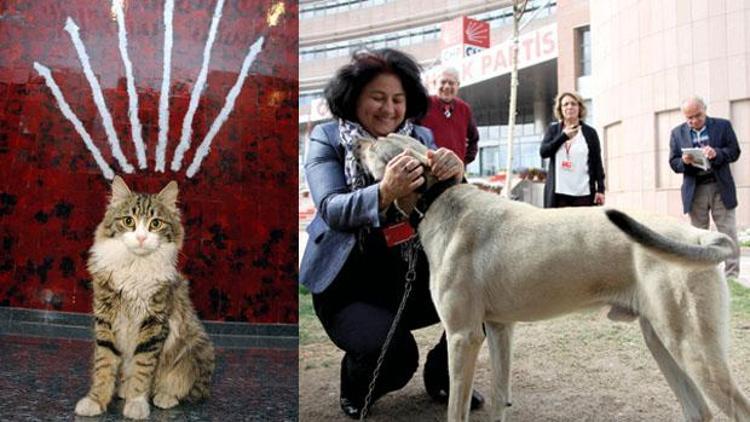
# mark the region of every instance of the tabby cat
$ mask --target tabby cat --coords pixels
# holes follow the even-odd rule
[[[125,399],[123,415],[133,419],[145,419],[150,415],[149,398],[159,408],[173,408],[183,399],[199,400],[208,397],[210,378],[214,368],[214,349],[190,301],[187,280],[177,271],[176,264],[184,236],[177,204],[178,187],[173,180],[157,194],[132,193],[121,177],[115,176],[112,186],[112,195],[103,220],[97,228],[87,267],[93,278],[93,303],[95,346],[91,387],[87,395],[76,404],[75,413],[82,416],[94,416],[105,412],[116,390],[120,398]]]

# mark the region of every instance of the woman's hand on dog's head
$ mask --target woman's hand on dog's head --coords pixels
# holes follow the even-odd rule
[[[407,151],[403,151],[388,162],[384,174],[379,186],[380,196],[380,204],[381,209],[386,207],[396,199],[409,195],[416,189],[424,183],[423,170],[421,163]]]
[[[460,181],[464,173],[464,166],[461,160],[452,150],[445,148],[440,148],[434,151],[427,151],[428,164],[430,167],[432,175],[441,181],[451,178],[455,178]]]

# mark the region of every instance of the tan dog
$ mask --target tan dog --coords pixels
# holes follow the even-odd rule
[[[510,363],[513,322],[538,320],[592,307],[611,306],[609,317],[614,320],[639,320],[647,345],[679,401],[687,421],[706,421],[712,418],[704,393],[732,420],[750,421],[750,402],[737,387],[728,367],[728,288],[717,264],[731,254],[732,241],[722,234],[697,229],[664,216],[637,215],[644,226],[620,211],[595,207],[556,209],[541,209],[522,203],[505,200],[464,183],[447,188],[429,204],[416,205],[427,208],[418,226],[419,237],[429,261],[431,294],[448,337],[450,388],[448,421],[467,421],[469,416],[469,401],[477,356],[484,337],[482,327],[485,323],[493,371],[492,420],[505,421],[510,400]],[[426,148],[411,138],[393,135],[373,142],[361,141],[355,152],[363,165],[379,181],[389,160],[407,148],[426,165]],[[427,191],[421,197],[434,197],[441,185],[426,171]],[[415,223],[420,213],[412,214]]]

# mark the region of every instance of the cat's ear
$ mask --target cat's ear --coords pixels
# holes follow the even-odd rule
[[[157,195],[163,203],[167,206],[171,208],[176,209],[176,205],[178,193],[178,187],[177,182],[173,180],[168,183]]]
[[[131,192],[124,180],[119,176],[115,175],[112,184],[112,191],[111,202],[114,203],[124,199],[131,194]]]

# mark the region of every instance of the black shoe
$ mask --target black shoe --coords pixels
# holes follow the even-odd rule
[[[473,411],[482,408],[484,404],[485,400],[481,393],[476,390],[472,390],[470,409]],[[433,392],[428,391],[431,398],[435,401],[441,403],[447,403],[449,395],[445,389],[440,389]]]
[[[340,394],[340,407],[345,415],[353,419],[359,419],[362,410],[364,399],[360,399],[361,395],[358,388],[354,388],[353,383],[349,374],[348,363],[349,365],[349,355],[345,354],[341,361]]]
[[[340,405],[342,410],[344,414],[350,418],[355,419],[359,419],[361,414],[361,406],[355,405],[353,401],[346,397],[341,396],[340,399]]]

